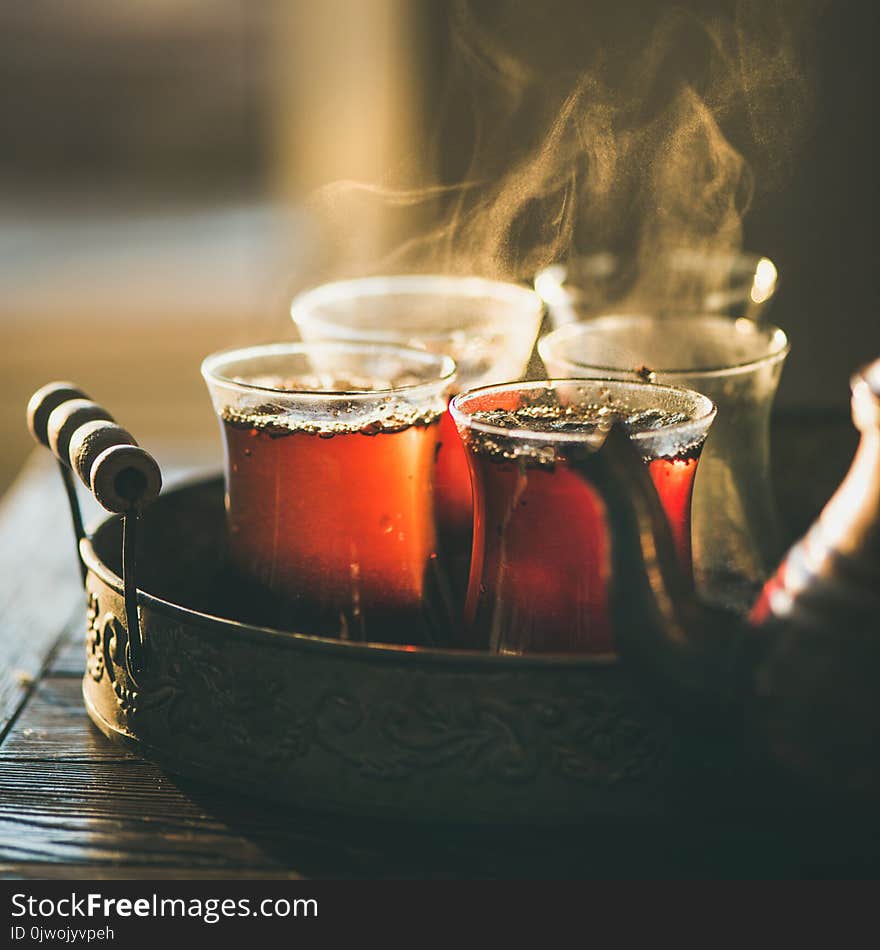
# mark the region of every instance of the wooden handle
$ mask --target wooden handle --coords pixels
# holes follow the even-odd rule
[[[70,464],[86,487],[91,489],[91,470],[98,456],[107,449],[115,445],[138,445],[131,434],[114,422],[103,419],[96,419],[84,423],[77,428],[70,440],[68,454]]]
[[[63,466],[73,469],[103,507],[112,512],[123,512],[149,504],[159,493],[161,486],[161,473],[158,465],[151,455],[139,446],[129,432],[116,424],[107,410],[90,400],[81,389],[68,382],[55,382],[43,387],[34,394],[29,403],[27,413],[28,426],[35,439],[52,450]]]
[[[54,382],[42,387],[34,393],[29,402],[27,409],[27,422],[32,435],[42,445],[49,447],[48,428],[48,419],[53,410],[65,402],[75,399],[86,399],[85,393],[73,384],[69,382]]]
[[[160,469],[153,457],[138,445],[112,445],[99,454],[92,466],[90,473],[90,486],[93,494],[102,506],[111,512],[123,512],[135,507],[141,507],[153,501],[160,492],[162,482]]]
[[[85,398],[79,398],[67,401],[58,406],[50,413],[47,425],[48,443],[56,457],[65,464],[72,467],[69,452],[72,437],[81,425],[97,420],[104,421],[112,421],[110,414],[101,406]]]

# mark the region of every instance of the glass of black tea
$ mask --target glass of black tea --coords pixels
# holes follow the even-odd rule
[[[571,379],[515,383],[481,388],[456,396],[449,407],[466,447],[474,491],[474,536],[461,646],[505,653],[558,652],[613,654],[614,647],[608,607],[610,568],[610,543],[602,499],[577,461],[600,446],[613,423],[622,424],[642,456],[669,521],[678,556],[686,569],[690,568],[690,503],[700,452],[716,411],[711,400],[695,392],[656,385],[607,380]]]
[[[299,632],[350,639],[400,643],[432,642],[425,614],[425,595],[436,554],[433,483],[439,427],[456,370],[451,358],[404,346],[328,342],[271,344],[213,354],[201,367],[221,424],[225,450],[226,508],[229,568],[246,587],[251,601],[264,604],[273,624]]]
[[[623,380],[643,380],[700,391],[716,403],[719,414],[703,457],[693,503],[694,571],[698,589],[703,596],[740,612],[753,603],[762,583],[783,554],[771,477],[770,414],[789,346],[785,332],[769,323],[709,314],[672,315],[615,313],[566,325],[543,337],[537,346],[549,375],[563,377],[610,377]]]
[[[451,357],[457,365],[457,391],[521,378],[527,369],[543,315],[543,302],[535,292],[513,283],[471,276],[420,275],[383,275],[327,283],[299,294],[291,303],[291,314],[304,341],[335,339],[416,345]],[[452,419],[447,415],[440,423],[441,446],[436,461],[436,500],[439,530],[445,554],[454,558],[463,554],[465,563],[471,546],[472,512],[470,483],[465,455]]]

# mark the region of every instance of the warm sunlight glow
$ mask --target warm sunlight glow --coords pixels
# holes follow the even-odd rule
[[[761,304],[771,297],[775,289],[778,274],[775,266],[772,261],[767,258],[761,258],[757,264],[751,293],[751,300],[757,304]]]
[[[559,266],[550,266],[536,276],[534,284],[535,290],[542,299],[549,305],[564,303],[567,295],[563,285],[565,269]]]

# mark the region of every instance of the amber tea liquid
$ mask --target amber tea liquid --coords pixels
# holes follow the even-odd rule
[[[402,643],[425,643],[423,600],[436,549],[433,503],[433,471],[440,415],[399,426],[372,425],[360,430],[316,431],[292,428],[266,417],[238,418],[228,415],[223,420],[228,475],[227,510],[230,564],[235,571],[272,596],[281,607],[281,622],[297,631],[352,639]]]
[[[476,487],[474,543],[465,613],[468,646],[493,649],[501,637],[511,652],[584,652],[600,654],[614,652],[608,605],[610,570],[610,546],[604,506],[600,495],[566,458],[564,446],[522,454],[503,436],[468,433],[468,457]],[[690,504],[701,443],[674,457],[645,459],[667,516],[681,563],[691,570]],[[557,406],[557,414],[529,415],[526,410],[497,410],[473,413],[473,418],[493,426],[586,434],[599,423],[582,415],[567,415]],[[675,418],[651,410],[620,420],[632,430],[676,422]]]

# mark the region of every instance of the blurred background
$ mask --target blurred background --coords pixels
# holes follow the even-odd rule
[[[201,357],[221,347],[294,336],[287,310],[292,293],[326,276],[365,271],[437,210],[429,202],[402,200],[330,204],[346,240],[344,256],[326,237],[327,184],[338,180],[380,182],[409,190],[458,181],[481,142],[481,127],[468,118],[498,103],[458,66],[463,50],[473,70],[527,75],[532,88],[553,97],[554,64],[582,49],[628,76],[628,37],[649,5],[568,0],[540,6],[486,1],[473,28],[490,44],[455,45],[452,24],[461,7],[440,0],[95,0],[33,0],[0,5],[0,120],[4,133],[0,172],[0,492],[7,486],[32,447],[22,420],[31,391],[51,379],[73,379],[101,403],[149,449],[159,442],[220,463],[216,426],[198,370]],[[811,17],[802,45],[810,103],[787,159],[762,178],[761,135],[743,136],[740,151],[754,165],[755,195],[743,220],[743,245],[776,261],[781,283],[769,317],[788,331],[794,345],[779,396],[783,409],[846,412],[851,370],[880,352],[876,252],[877,189],[873,142],[875,8],[859,2],[788,4],[773,6],[794,19]],[[501,156],[541,145],[512,123],[513,145],[496,141]],[[768,114],[781,131],[795,119],[796,100]],[[729,4],[732,24],[740,23],[737,4]],[[507,101],[523,90],[505,85]],[[544,55],[528,58],[532,42]]]

